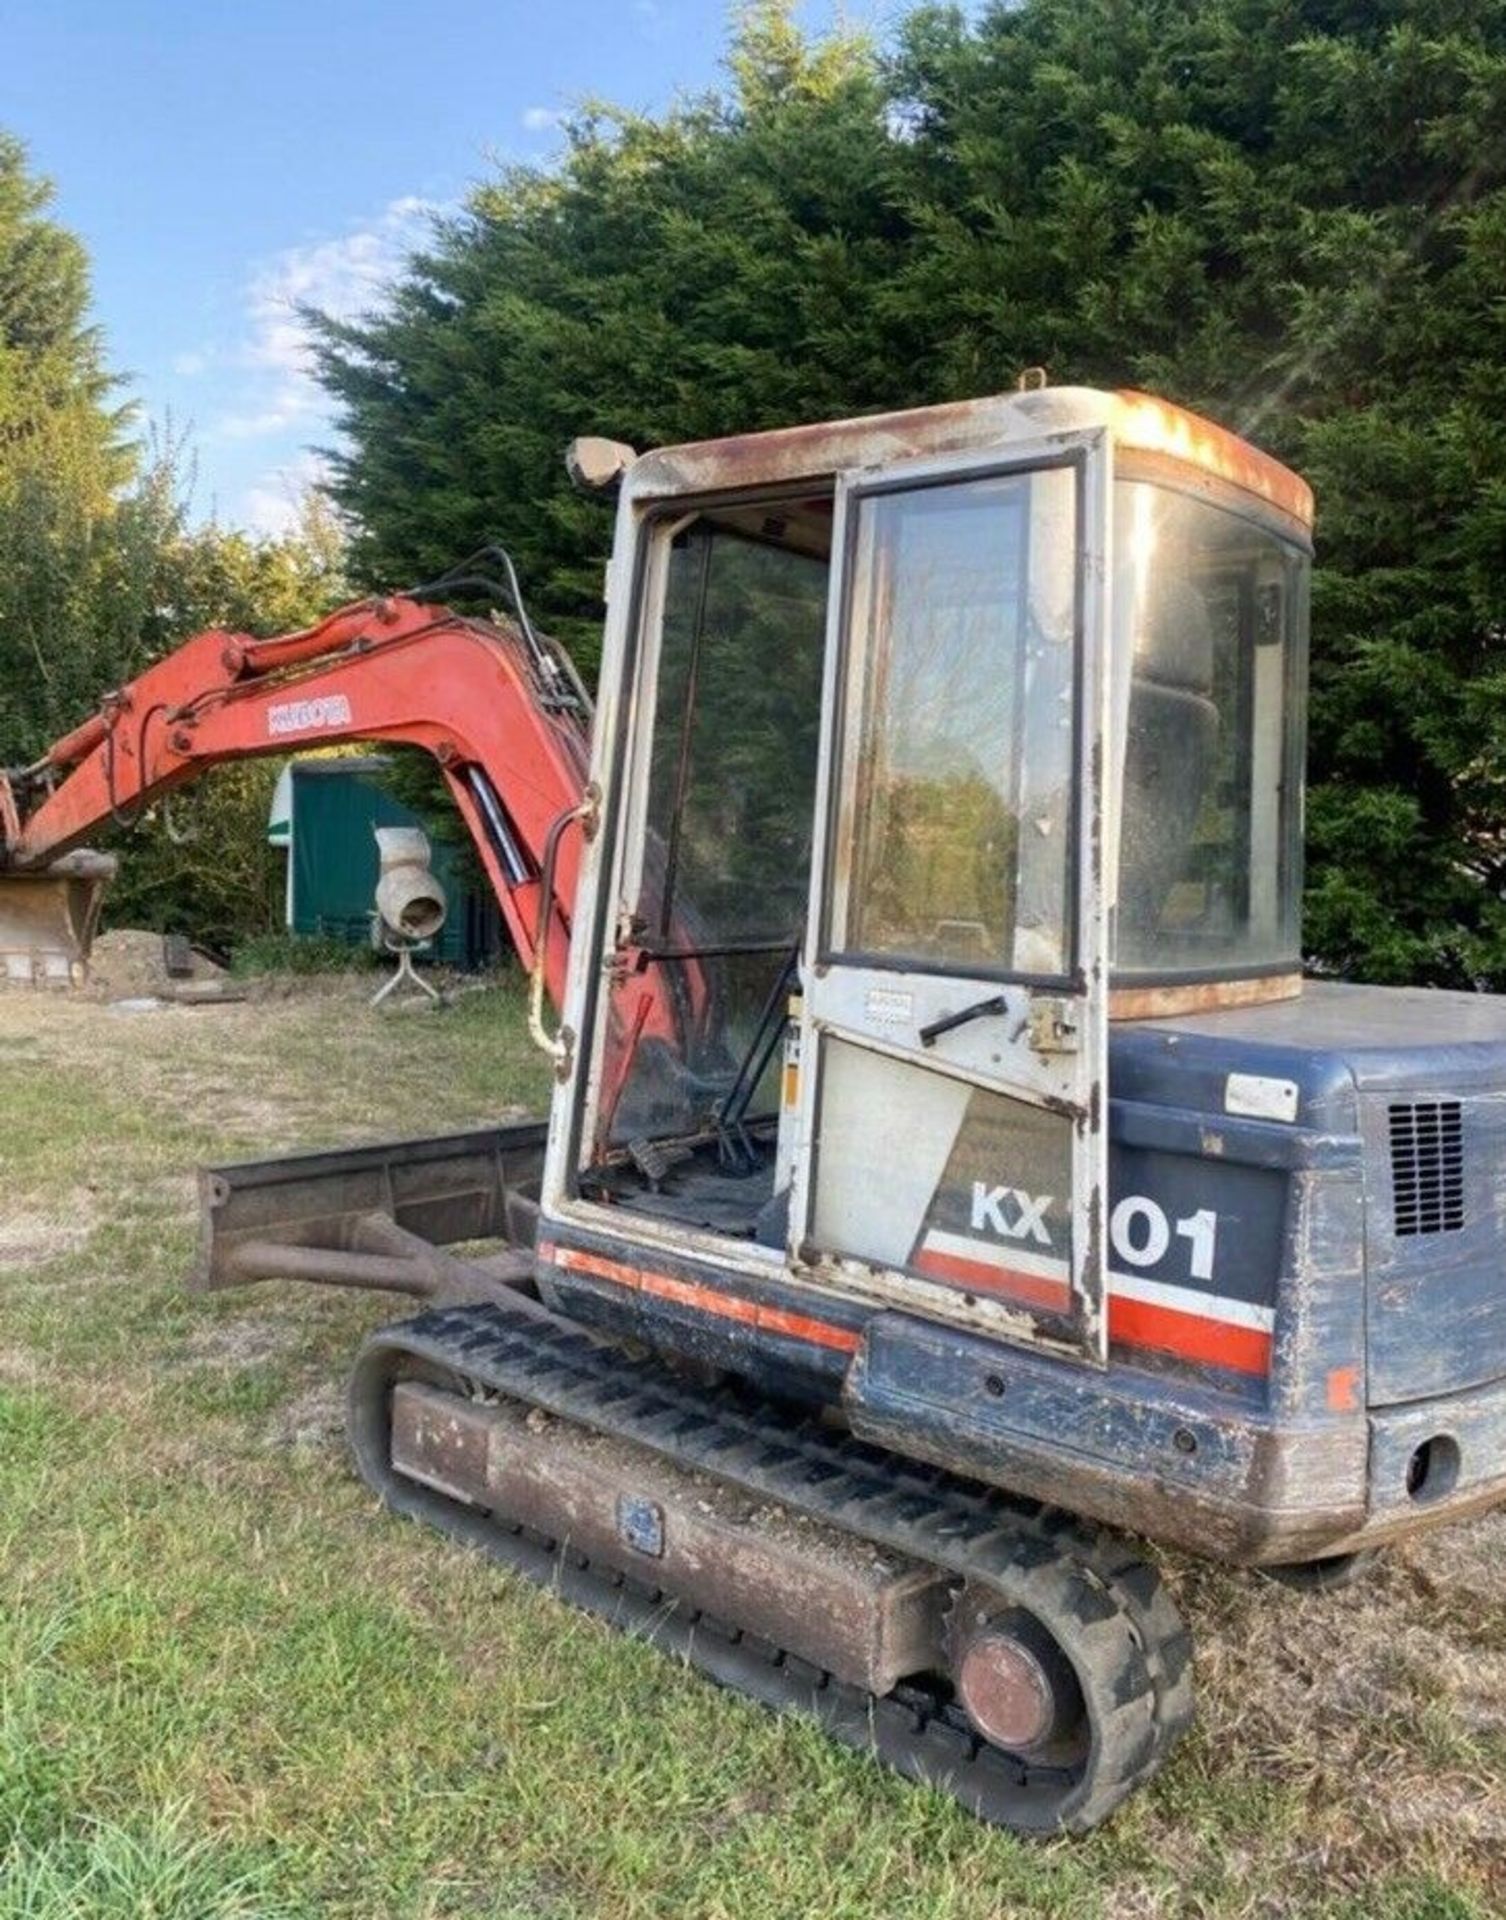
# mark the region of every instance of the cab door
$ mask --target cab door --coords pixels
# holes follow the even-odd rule
[[[803,970],[797,1164],[791,1210],[791,1260],[796,1274],[895,1306],[1104,1360],[1106,937],[1104,898],[1108,447],[1094,431],[1011,448],[1002,456],[922,462],[845,476],[839,483],[811,905]]]

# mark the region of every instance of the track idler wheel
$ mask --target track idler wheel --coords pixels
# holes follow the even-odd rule
[[[1061,1648],[1037,1619],[1017,1609],[984,1618],[953,1657],[955,1680],[959,1702],[978,1731],[1001,1749],[1031,1758],[1081,1758],[1087,1731],[1083,1692]]]
[[[1064,1557],[1026,1563],[998,1583],[967,1582],[957,1595],[948,1615],[945,1650],[956,1702],[977,1734],[1020,1765],[1022,1811],[1030,1811],[1022,1826],[1082,1831],[1097,1824],[1141,1781],[1158,1745],[1154,1686],[1132,1617],[1078,1564]]]

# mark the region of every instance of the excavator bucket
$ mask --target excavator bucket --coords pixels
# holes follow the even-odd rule
[[[80,849],[37,871],[0,872],[0,981],[47,988],[80,987],[86,982],[89,953],[97,927],[104,890],[117,869],[114,856]]]

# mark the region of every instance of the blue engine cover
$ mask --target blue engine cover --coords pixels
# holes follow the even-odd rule
[[[1501,1188],[1506,1114],[1506,999],[1312,983],[1292,1002],[1113,1026],[1110,1037],[1109,1367],[831,1293],[814,1296],[785,1274],[728,1273],[704,1250],[642,1252],[626,1209],[621,1229],[544,1224],[539,1274],[545,1297],[586,1319],[751,1378],[771,1392],[837,1398],[860,1438],[1229,1561],[1282,1562],[1353,1550],[1506,1498],[1506,1197]]]
[[[1175,1222],[1204,1207],[1217,1212],[1217,1257],[1211,1282],[1188,1274],[1189,1240],[1173,1234],[1163,1260],[1130,1276],[1207,1293],[1214,1318],[1245,1302],[1269,1311],[1277,1332],[1284,1288],[1332,1298],[1325,1320],[1335,1344],[1309,1341],[1305,1355],[1287,1354],[1287,1370],[1319,1373],[1345,1361],[1344,1342],[1357,1339],[1368,1404],[1386,1406],[1463,1389],[1506,1375],[1506,998],[1309,982],[1298,1000],[1192,1017],[1122,1024],[1111,1030],[1110,1073],[1113,1119],[1111,1202],[1143,1192]],[[1290,1083],[1297,1090],[1290,1122],[1231,1114],[1230,1075]],[[1336,1284],[1350,1288],[1349,1311],[1360,1324],[1351,1335]],[[1110,1330],[1124,1331],[1127,1308],[1113,1304]],[[1117,1235],[1110,1266],[1124,1266],[1125,1236]],[[1308,1400],[1294,1378],[1288,1391]]]

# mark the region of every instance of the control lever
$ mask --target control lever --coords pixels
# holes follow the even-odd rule
[[[1006,995],[996,994],[956,1012],[942,1017],[919,1029],[918,1038],[922,1046],[929,1048],[943,1035],[979,1018],[992,1015],[1001,1015],[1009,1011]]]

